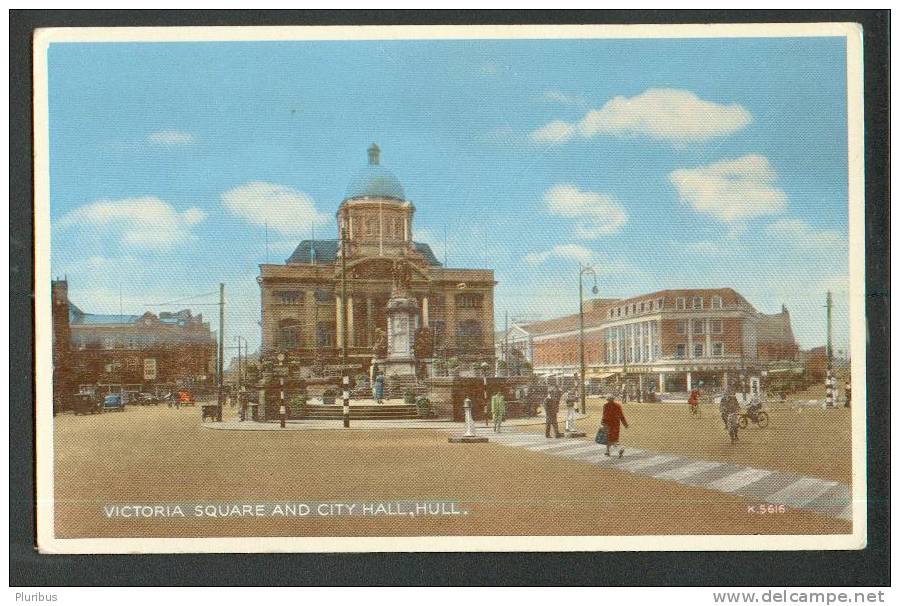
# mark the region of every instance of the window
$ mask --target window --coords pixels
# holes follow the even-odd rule
[[[702,358],[704,353],[704,347],[703,343],[694,343],[693,348],[693,358]]]
[[[608,318],[612,318],[613,316],[613,309],[610,309],[608,312]]]
[[[686,334],[687,330],[687,322],[685,321],[678,321],[676,325],[676,333],[682,335]]]
[[[628,316],[629,314],[629,306],[625,306],[625,316]]]
[[[692,332],[696,335],[700,335],[704,334],[704,321],[696,319],[692,321]]]
[[[686,354],[686,344],[677,344],[675,348],[675,358],[680,359],[685,358]]]
[[[636,313],[637,308],[637,304],[635,303],[634,302],[631,306],[631,308],[632,314]]]
[[[720,319],[713,319],[709,321],[710,323],[710,332],[714,334],[723,334],[723,321]]]
[[[711,302],[711,308],[714,309],[722,309],[723,304],[722,299],[720,296],[717,295],[712,297]]]
[[[320,321],[317,325],[316,342],[318,347],[333,347],[335,342],[335,323],[327,321]]]
[[[298,304],[302,299],[302,292],[295,290],[290,290],[288,291],[280,291],[276,293],[276,295],[281,304]]]
[[[639,305],[639,310],[640,312],[644,312],[644,302],[641,302]]]
[[[115,345],[114,340],[112,337],[104,337],[102,342],[103,344],[103,349],[107,349],[108,350],[113,349]]]
[[[713,342],[712,345],[712,356],[724,356],[724,344],[720,342]]]
[[[682,310],[686,309],[686,298],[684,297],[677,297],[676,300],[676,309],[678,310]]]
[[[701,297],[693,297],[692,301],[692,305],[693,309],[703,309],[703,298]]]
[[[471,352],[482,347],[483,339],[483,334],[481,322],[477,320],[471,319],[460,323],[457,328],[457,347],[463,354]]]
[[[316,289],[314,294],[315,302],[325,304],[334,302],[334,293],[323,289]]]
[[[375,218],[371,217],[367,217],[364,221],[364,228],[366,236],[372,236],[376,235],[376,222]]]
[[[482,305],[482,295],[475,293],[464,293],[456,296],[456,304],[458,309],[479,309]]]
[[[433,342],[434,349],[441,349],[447,346],[446,339],[446,328],[445,321],[441,320],[430,320],[430,327],[432,331],[434,341]]]
[[[295,349],[300,347],[301,335],[301,331],[300,320],[290,318],[279,321],[278,340],[278,348],[285,350]]]
[[[655,309],[657,310],[661,310],[663,306],[663,300],[662,298],[658,298],[655,302]]]

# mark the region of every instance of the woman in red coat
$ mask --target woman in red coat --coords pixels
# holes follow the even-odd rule
[[[628,429],[628,424],[623,412],[621,405],[611,397],[609,397],[603,408],[602,424],[607,429],[607,437],[606,456],[610,456],[610,448],[614,445],[619,446],[619,458],[623,458],[624,448],[619,445],[619,439],[620,423]]]

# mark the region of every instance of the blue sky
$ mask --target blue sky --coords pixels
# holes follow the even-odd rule
[[[602,296],[627,296],[673,287],[734,287],[765,313],[788,306],[802,348],[824,343],[824,292],[835,291],[836,349],[847,345],[847,132],[845,39],[802,39],[403,41],[52,44],[49,53],[52,271],[69,277],[72,301],[88,311],[142,313],[149,305],[213,291],[225,281],[229,303],[226,332],[259,343],[258,263],[266,261],[265,222],[269,222],[270,260],[283,261],[303,237],[335,237],[334,214],[350,179],[364,165],[368,144],[379,142],[383,163],[397,174],[416,207],[415,232],[443,258],[446,225],[450,266],[494,268],[498,282],[495,305],[499,329],[506,311],[513,317],[546,318],[577,311],[577,262],[594,263]],[[191,307],[217,321],[214,297],[201,297],[170,308]]]

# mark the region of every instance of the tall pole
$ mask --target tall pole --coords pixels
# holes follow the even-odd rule
[[[347,309],[347,281],[346,266],[347,250],[346,246],[347,238],[346,227],[342,224],[341,231],[341,266],[342,270],[341,283],[341,317],[343,318],[342,325],[342,383],[343,391],[342,395],[343,403],[343,427],[350,428],[349,387],[349,377],[347,368],[348,364],[348,353],[347,349],[348,341],[348,319],[346,315]]]
[[[224,359],[224,340],[225,336],[224,331],[224,283],[220,283],[219,320],[219,339],[218,366],[217,379],[218,395],[217,399],[219,420],[221,421],[222,413],[222,391],[223,381]]]
[[[835,385],[833,369],[833,355],[832,332],[832,313],[833,303],[831,291],[828,291],[826,297],[826,329],[827,333],[826,350],[827,365],[826,380],[826,405],[831,408],[835,403]]]
[[[510,373],[509,358],[509,336],[508,327],[509,323],[508,318],[508,309],[505,312],[505,318],[504,349],[503,354],[504,362],[506,369],[506,376],[508,377],[512,374]]]
[[[583,281],[584,269],[582,266],[579,273],[579,341],[580,363],[580,371],[579,380],[581,384],[579,387],[581,411],[584,414],[586,410],[586,396],[584,386],[586,366],[585,357],[584,336]]]

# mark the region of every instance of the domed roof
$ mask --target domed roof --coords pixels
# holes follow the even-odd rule
[[[346,192],[345,200],[349,199],[367,197],[380,197],[393,198],[399,200],[405,200],[405,192],[399,180],[392,172],[379,164],[380,148],[374,143],[368,150],[368,165],[361,170],[351,181]]]

